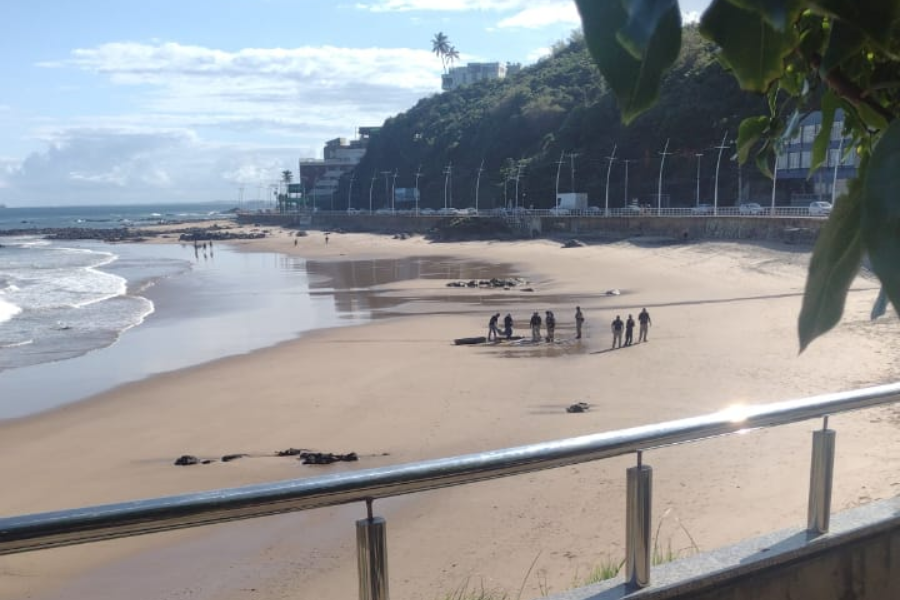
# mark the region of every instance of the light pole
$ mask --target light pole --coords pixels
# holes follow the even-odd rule
[[[779,158],[777,149],[776,148],[775,157],[773,175],[773,179],[771,199],[771,205],[770,216],[775,216],[776,198],[776,187],[778,170],[778,166]]]
[[[416,214],[418,217],[419,211],[419,186],[418,182],[421,175],[421,165],[420,165],[415,175],[415,206]]]
[[[483,158],[477,172],[476,184],[475,197],[475,209],[477,214],[479,208],[479,195],[480,181],[481,175],[484,169],[483,167],[484,163],[484,159]]]
[[[395,201],[396,193],[395,195],[396,185],[396,180],[398,172],[396,168],[392,176],[391,197],[391,210],[393,214],[395,207]]]
[[[380,172],[384,175],[385,191],[385,208],[387,208],[388,201],[389,189],[388,176],[393,172],[389,171],[384,171]]]
[[[518,209],[519,203],[518,205],[519,191],[519,180],[521,175],[522,165],[521,159],[517,166],[515,181],[515,208]]]
[[[700,173],[702,153],[695,153],[695,157],[697,158],[697,165],[696,188],[696,197],[695,202],[698,207],[700,203]]]
[[[605,195],[605,201],[604,216],[609,216],[609,185],[612,165],[616,159],[615,156],[617,148],[615,143],[611,155],[606,157],[608,161],[608,166],[606,178]]]
[[[372,214],[373,210],[373,191],[374,183],[377,178],[377,174],[373,173],[370,185],[369,194],[369,213]]]
[[[352,188],[355,177],[355,173],[351,173],[351,177],[349,181],[348,190],[348,197],[347,206],[348,212],[351,207]]]
[[[444,170],[445,177],[444,194],[444,207],[445,211],[449,209],[448,198],[448,191],[452,169],[452,163],[448,163]]]
[[[832,186],[832,205],[834,205],[836,200],[836,184],[837,180],[838,168],[841,162],[841,157],[844,139],[843,134],[840,139],[837,156],[835,162],[833,173]]]
[[[574,180],[575,174],[575,165],[574,160],[580,154],[576,153],[569,153],[570,163],[570,175],[571,179],[570,180],[571,192],[575,192]]]
[[[561,169],[562,164],[564,163],[565,151],[563,151],[560,156],[558,163],[557,174],[556,172],[555,196],[554,207],[559,203],[559,185]]]
[[[730,147],[730,143],[726,145],[726,140],[729,133],[726,131],[719,146],[715,147],[714,148],[719,150],[716,164],[715,179],[714,199],[713,216],[717,215],[718,203],[718,192],[719,170],[722,153],[724,149]]]
[[[663,169],[666,156],[673,153],[667,151],[669,144],[670,139],[667,139],[664,149],[660,154],[661,158],[659,178],[658,187],[658,205],[657,216],[661,215],[661,207],[662,187]]]
[[[628,195],[629,170],[629,163],[635,161],[632,159],[624,159],[623,161],[625,165],[624,195],[625,207],[629,206]]]

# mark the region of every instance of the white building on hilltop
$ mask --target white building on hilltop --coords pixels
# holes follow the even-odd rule
[[[359,127],[357,139],[336,138],[325,143],[322,159],[300,159],[298,178],[307,197],[314,206],[330,209],[336,209],[334,196],[342,176],[351,171],[360,161],[364,155],[371,135],[377,132],[381,127]]]
[[[456,67],[451,67],[448,72],[442,75],[442,90],[447,91],[452,90],[464,85],[468,85],[478,81],[494,79],[500,79],[521,69],[521,65],[508,63],[504,64],[497,62],[490,63],[469,63],[464,66]]]

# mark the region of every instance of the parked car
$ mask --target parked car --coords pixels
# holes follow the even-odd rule
[[[375,211],[376,216],[377,215],[388,215],[393,214],[393,211],[389,208],[380,208]]]
[[[355,208],[350,207],[346,211],[348,215],[353,215],[362,214],[363,212],[362,210]]]
[[[703,203],[697,205],[691,209],[691,213],[695,215],[704,215],[713,214],[714,210],[712,205]]]
[[[458,213],[457,209],[450,207],[444,207],[437,210],[437,214],[442,215],[454,215],[458,214]]]
[[[739,205],[739,214],[744,215],[760,215],[765,213],[765,211],[761,205],[754,202],[748,203],[743,203]]]
[[[809,216],[827,216],[831,214],[832,208],[832,204],[828,202],[824,201],[815,201],[810,204],[809,209]]]
[[[586,214],[591,215],[600,215],[603,213],[603,209],[597,206],[590,206],[585,210]]]
[[[437,212],[434,209],[430,208],[424,208],[419,211],[420,216],[421,215],[433,215]]]
[[[628,204],[623,210],[623,214],[639,215],[643,213],[641,206],[637,204]]]
[[[460,209],[458,212],[462,214],[473,216],[477,216],[478,212],[474,207],[469,207],[464,209]]]
[[[555,216],[560,216],[569,215],[572,213],[569,209],[557,206],[550,209],[549,214]]]

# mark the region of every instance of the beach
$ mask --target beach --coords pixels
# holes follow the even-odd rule
[[[432,243],[420,237],[331,233],[311,232],[304,238],[276,227],[266,239],[229,242],[230,248],[300,257],[334,275],[376,259],[417,259],[446,269],[440,276],[392,279],[366,289],[378,299],[379,317],[361,325],[317,330],[278,345],[154,376],[42,414],[0,423],[0,470],[8,483],[0,497],[0,514],[14,515],[324,474],[468,453],[697,416],[740,404],[759,404],[895,381],[900,377],[900,326],[895,311],[873,322],[868,315],[879,288],[873,277],[859,276],[853,285],[841,324],[798,355],[796,326],[810,250],[727,242],[678,244],[636,240],[563,248],[558,240]],[[635,464],[632,456],[375,502],[375,514],[387,518],[391,596],[396,599],[441,598],[466,585],[534,598],[579,584],[597,564],[624,558],[625,469]],[[357,596],[354,520],[365,517],[365,506],[356,505],[0,558],[0,599],[212,599],[351,598]],[[807,422],[646,452],[643,461],[654,468],[654,520],[657,544],[674,552],[707,550],[764,532],[805,525],[811,432],[822,422]],[[831,417],[837,438],[833,508],[837,511],[900,493],[900,408],[893,406]],[[550,310],[557,316],[556,342],[454,346],[454,338],[485,335],[491,314],[513,314],[516,335],[524,335],[529,315]],[[446,286],[457,278],[452,265],[465,262],[495,264],[498,277],[522,277],[528,283],[505,290]],[[648,342],[611,351],[610,321],[646,309],[652,318]],[[274,453],[287,447],[359,455],[359,462],[313,467]],[[237,452],[249,455],[238,460],[185,467],[172,465],[183,453],[210,459]],[[586,319],[583,339],[574,340],[574,307],[581,306]],[[566,407],[580,401],[591,406],[585,413],[567,413]]]

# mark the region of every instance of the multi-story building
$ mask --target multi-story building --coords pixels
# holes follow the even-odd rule
[[[458,67],[451,67],[442,77],[442,90],[447,91],[452,90],[463,85],[471,84],[478,81],[503,78],[521,69],[521,64],[491,62],[493,63],[468,63],[467,65]]]
[[[801,186],[792,186],[790,194],[790,205],[805,206],[816,199],[830,201],[847,190],[847,180],[855,178],[859,159],[854,147],[849,147],[849,139],[842,136],[844,116],[842,111],[838,108],[830,133],[829,146],[825,163],[810,175],[809,170],[812,163],[812,155],[813,143],[822,128],[822,114],[818,111],[810,114],[801,121],[795,134],[788,142],[779,154],[776,162],[777,180],[792,180],[796,183],[806,182]]]
[[[301,159],[298,164],[299,170],[298,179],[304,190],[307,199],[312,206],[327,209],[335,209],[334,195],[337,190],[341,177],[352,170],[360,161],[364,155],[370,138],[381,127],[359,127],[357,139],[337,138],[327,141],[324,148],[322,159]]]

